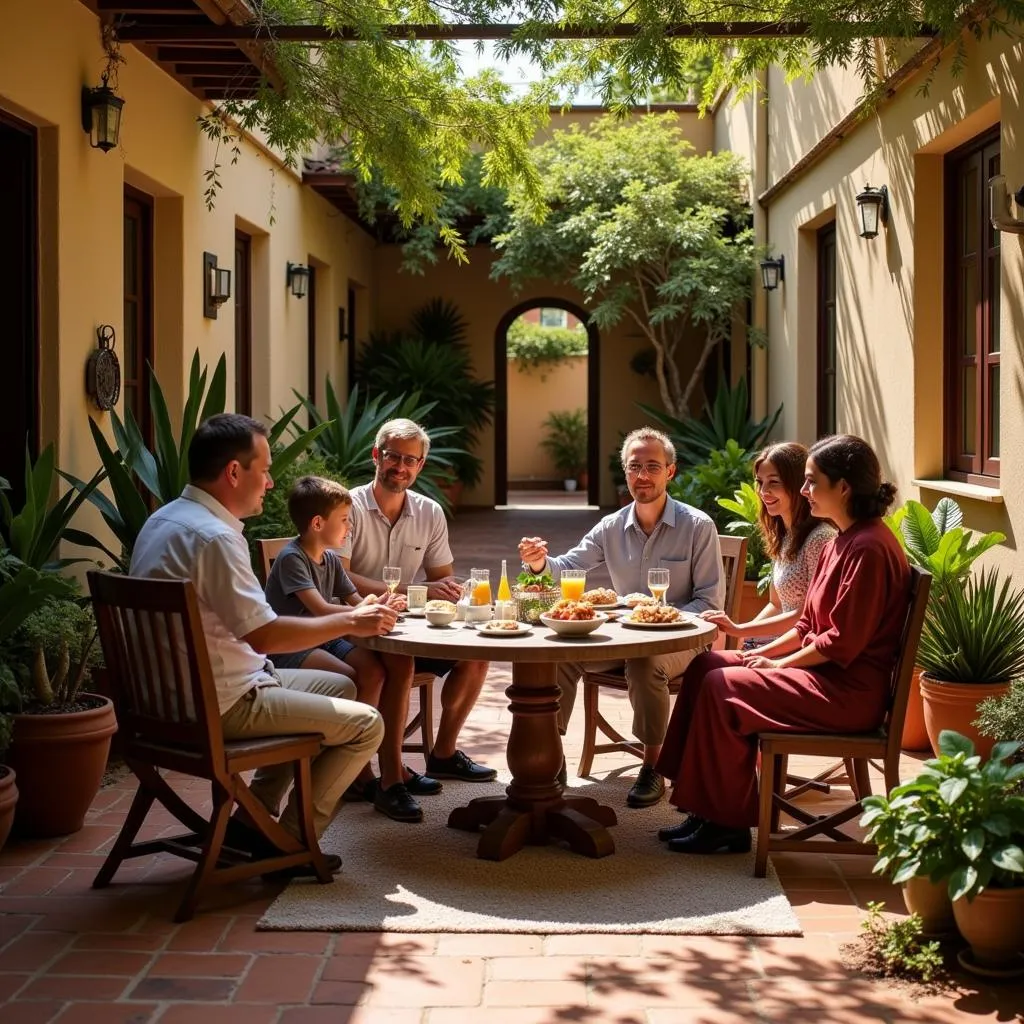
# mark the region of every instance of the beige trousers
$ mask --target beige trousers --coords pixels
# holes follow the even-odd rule
[[[339,799],[380,745],[385,730],[380,715],[372,706],[354,701],[355,687],[350,679],[334,673],[300,669],[279,669],[278,673],[283,685],[265,685],[252,688],[221,717],[226,740],[266,737],[292,733],[323,733],[324,740],[321,752],[313,759],[311,770],[314,823],[318,837],[323,834],[334,815]],[[294,777],[292,764],[259,769],[252,781],[250,789],[273,816],[277,815],[282,799]],[[280,819],[281,826],[298,838],[298,809],[294,791]]]
[[[583,671],[604,672],[624,667],[629,699],[634,713],[632,729],[635,737],[642,743],[653,746],[661,746],[666,734],[670,711],[669,682],[683,673],[697,652],[685,651],[625,661],[589,662],[585,664],[568,662],[558,664],[557,680],[561,692],[559,719],[559,730],[564,733],[574,706],[578,683]]]

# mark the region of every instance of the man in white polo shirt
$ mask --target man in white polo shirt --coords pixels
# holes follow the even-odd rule
[[[312,763],[312,796],[316,833],[320,837],[334,815],[338,801],[380,744],[384,728],[378,711],[354,700],[355,687],[348,677],[327,672],[293,669],[275,670],[267,655],[312,647],[341,635],[368,636],[386,633],[397,619],[395,610],[377,605],[353,607],[325,617],[279,617],[268,604],[251,567],[241,519],[261,513],[266,491],[273,486],[267,428],[260,422],[239,414],[219,414],[200,424],[188,448],[190,483],[179,498],[156,510],[143,526],[134,547],[130,571],[133,576],[190,580],[196,590],[226,740],[300,733],[323,733],[323,747]],[[292,777],[291,765],[258,770],[250,790],[275,817]],[[277,852],[240,812],[229,822],[228,843],[262,857]],[[293,792],[279,822],[289,832],[299,838],[296,797]],[[327,855],[332,871],[341,867],[340,857]],[[310,871],[307,865],[291,874]]]
[[[473,782],[493,780],[497,772],[476,763],[456,747],[459,734],[482,689],[488,667],[485,661],[449,662],[381,654],[387,673],[379,705],[386,732],[379,753],[381,780],[372,793],[376,809],[399,821],[421,821],[423,811],[414,796],[435,794],[442,789],[438,779],[456,779]],[[453,561],[443,509],[434,501],[411,489],[429,453],[430,440],[425,430],[409,419],[395,419],[383,425],[376,436],[372,456],[376,468],[374,482],[352,489],[352,528],[342,552],[343,565],[361,594],[386,592],[381,573],[385,565],[401,567],[401,591],[421,573],[427,582],[429,599],[457,600],[462,590],[453,575]],[[442,711],[433,751],[427,759],[425,776],[402,765],[402,743],[414,671],[431,671],[444,678],[441,696]]]

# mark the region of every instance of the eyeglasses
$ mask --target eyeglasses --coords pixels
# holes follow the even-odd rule
[[[627,474],[631,476],[638,476],[643,473],[650,477],[655,477],[667,467],[663,464],[650,462],[646,463],[630,462],[624,467]]]
[[[424,457],[417,457],[385,449],[380,452],[380,456],[383,462],[393,466],[402,465],[407,468],[411,469],[416,467],[423,463]]]

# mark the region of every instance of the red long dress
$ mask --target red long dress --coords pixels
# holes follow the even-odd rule
[[[856,523],[825,546],[805,598],[803,612],[796,626],[803,646],[812,645],[830,661],[812,668],[758,669],[743,667],[740,652],[712,652],[696,657],[685,672],[656,770],[675,783],[671,803],[727,827],[750,827],[757,823],[756,734],[761,731],[858,732],[879,726],[886,710],[888,686],[909,602],[910,571],[897,539],[879,518]]]

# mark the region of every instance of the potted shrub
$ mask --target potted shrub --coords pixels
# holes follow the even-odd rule
[[[579,476],[586,470],[588,433],[587,429],[586,412],[582,407],[575,410],[549,413],[543,424],[546,434],[540,443],[551,456],[556,469],[563,475],[565,490],[575,492]]]
[[[969,739],[948,729],[939,736],[939,756],[926,762],[919,776],[893,790],[888,797],[874,796],[864,799],[865,814],[860,821],[879,845],[880,858],[874,870],[891,875],[895,883],[927,878],[932,883],[945,882],[957,926],[972,948],[969,956],[960,955],[963,967],[983,973],[1019,973],[1024,942],[1024,798],[1017,790],[1024,775],[1024,764],[1007,763],[1021,745],[1015,741],[996,744],[991,759],[984,763]]]
[[[92,667],[101,659],[91,607],[69,597],[73,582],[61,579],[65,596],[51,596],[15,630],[7,646],[8,665],[20,686],[21,709],[13,715],[13,736],[6,762],[18,775],[19,795],[14,827],[21,836],[42,837],[68,834],[81,828],[87,811],[100,786],[116,724],[113,706],[108,697],[83,691]]]
[[[983,736],[999,741],[1017,741],[1023,746],[1014,759],[1024,761],[1024,678],[1018,678],[1013,681],[1006,693],[1000,696],[986,699],[979,706],[979,716],[975,723]]]
[[[1000,583],[997,570],[989,570],[968,581],[965,587],[948,586],[938,601],[930,601],[919,644],[917,662],[923,670],[921,682],[926,727],[935,752],[940,733],[945,729],[952,729],[968,737],[983,757],[988,757],[994,741],[981,735],[974,724],[980,703],[986,698],[1005,694],[1013,679],[1024,675],[1024,590],[1013,587],[1010,578]]]
[[[885,519],[899,541],[911,563],[931,573],[933,580],[929,602],[936,602],[949,586],[963,587],[966,583],[973,563],[981,553],[1005,540],[1005,535],[996,531],[985,534],[972,543],[971,534],[964,528],[962,510],[952,498],[941,498],[931,513],[920,503],[911,499]],[[901,745],[905,750],[928,750],[931,746],[924,719],[923,700],[920,689],[921,667],[916,667],[912,681]]]

